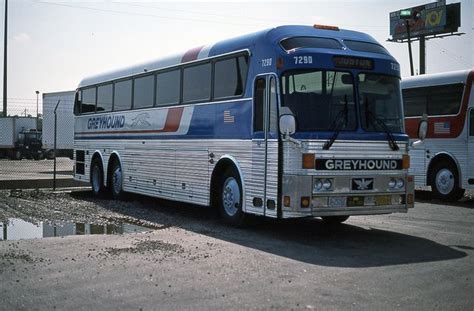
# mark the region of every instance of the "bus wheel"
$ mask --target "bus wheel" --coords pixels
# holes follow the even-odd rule
[[[459,179],[457,170],[453,164],[446,161],[442,161],[435,164],[431,176],[431,182],[430,182],[434,196],[439,199],[443,201],[454,202],[458,200],[464,196],[465,190],[459,187]]]
[[[236,226],[242,226],[244,223],[245,215],[242,210],[242,204],[243,200],[242,189],[240,178],[235,168],[230,167],[225,170],[220,183],[219,190],[218,206],[220,214],[226,223]]]
[[[122,199],[123,195],[122,185],[123,183],[123,175],[120,163],[117,160],[113,165],[111,174],[110,179],[110,188],[112,195],[113,198],[118,200]]]
[[[104,190],[103,185],[103,173],[102,166],[98,159],[94,159],[92,163],[91,172],[91,184],[94,195],[98,196],[103,193]]]
[[[346,221],[350,216],[325,216],[321,217],[324,223],[330,225],[335,225],[340,224]]]

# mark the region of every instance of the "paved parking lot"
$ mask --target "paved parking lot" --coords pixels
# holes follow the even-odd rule
[[[407,214],[353,217],[340,227],[328,227],[318,220],[280,221],[255,221],[249,228],[237,229],[221,224],[208,209],[136,196],[122,202],[93,198],[89,192],[57,193],[2,191],[0,195],[0,219],[7,225],[9,219],[40,220],[51,225],[51,220],[75,222],[76,234],[64,237],[0,242],[0,302],[4,309],[144,309],[191,309],[195,310],[224,309],[308,309],[327,310],[344,309],[367,310],[472,310],[474,306],[474,216],[474,200],[468,199],[453,205],[423,199]],[[150,228],[144,232],[119,235],[106,235],[106,229],[91,235],[82,235],[83,223],[109,224],[130,223]],[[56,225],[58,231],[63,227]]]
[[[0,159],[0,189],[8,189],[17,188],[21,189],[42,188],[52,187],[54,160],[30,160],[24,159],[19,161],[3,159]],[[63,157],[58,157],[56,164],[56,171],[57,185],[60,187],[69,187],[77,184],[72,179],[73,166],[74,162],[71,159]]]

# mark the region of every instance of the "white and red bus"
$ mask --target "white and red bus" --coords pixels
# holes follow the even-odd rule
[[[423,118],[427,119],[427,125],[426,137],[421,145],[411,148],[411,172],[415,177],[415,183],[416,187],[430,186],[435,196],[440,199],[447,201],[456,201],[463,197],[466,189],[474,189],[474,97],[473,93],[474,69],[424,75],[406,78],[402,80],[402,88],[405,112],[405,121],[406,131],[411,139],[417,139],[420,123]]]

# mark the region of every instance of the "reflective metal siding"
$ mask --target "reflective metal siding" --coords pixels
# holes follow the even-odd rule
[[[428,168],[437,154],[444,153],[450,155],[459,167],[459,171],[461,182],[461,188],[470,188],[473,186],[468,184],[467,179],[467,173],[469,169],[469,160],[468,153],[467,136],[464,134],[455,139],[425,139],[421,148],[409,150],[412,161],[412,167],[410,170],[411,173],[416,173],[415,178],[415,186],[420,187],[425,186],[427,180]]]

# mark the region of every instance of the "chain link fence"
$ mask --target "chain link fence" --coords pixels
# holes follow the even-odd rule
[[[2,110],[0,119],[0,189],[25,189],[67,187],[82,185],[73,181],[73,113],[74,91],[43,94],[38,99],[12,98],[7,99],[7,117],[3,116]]]

